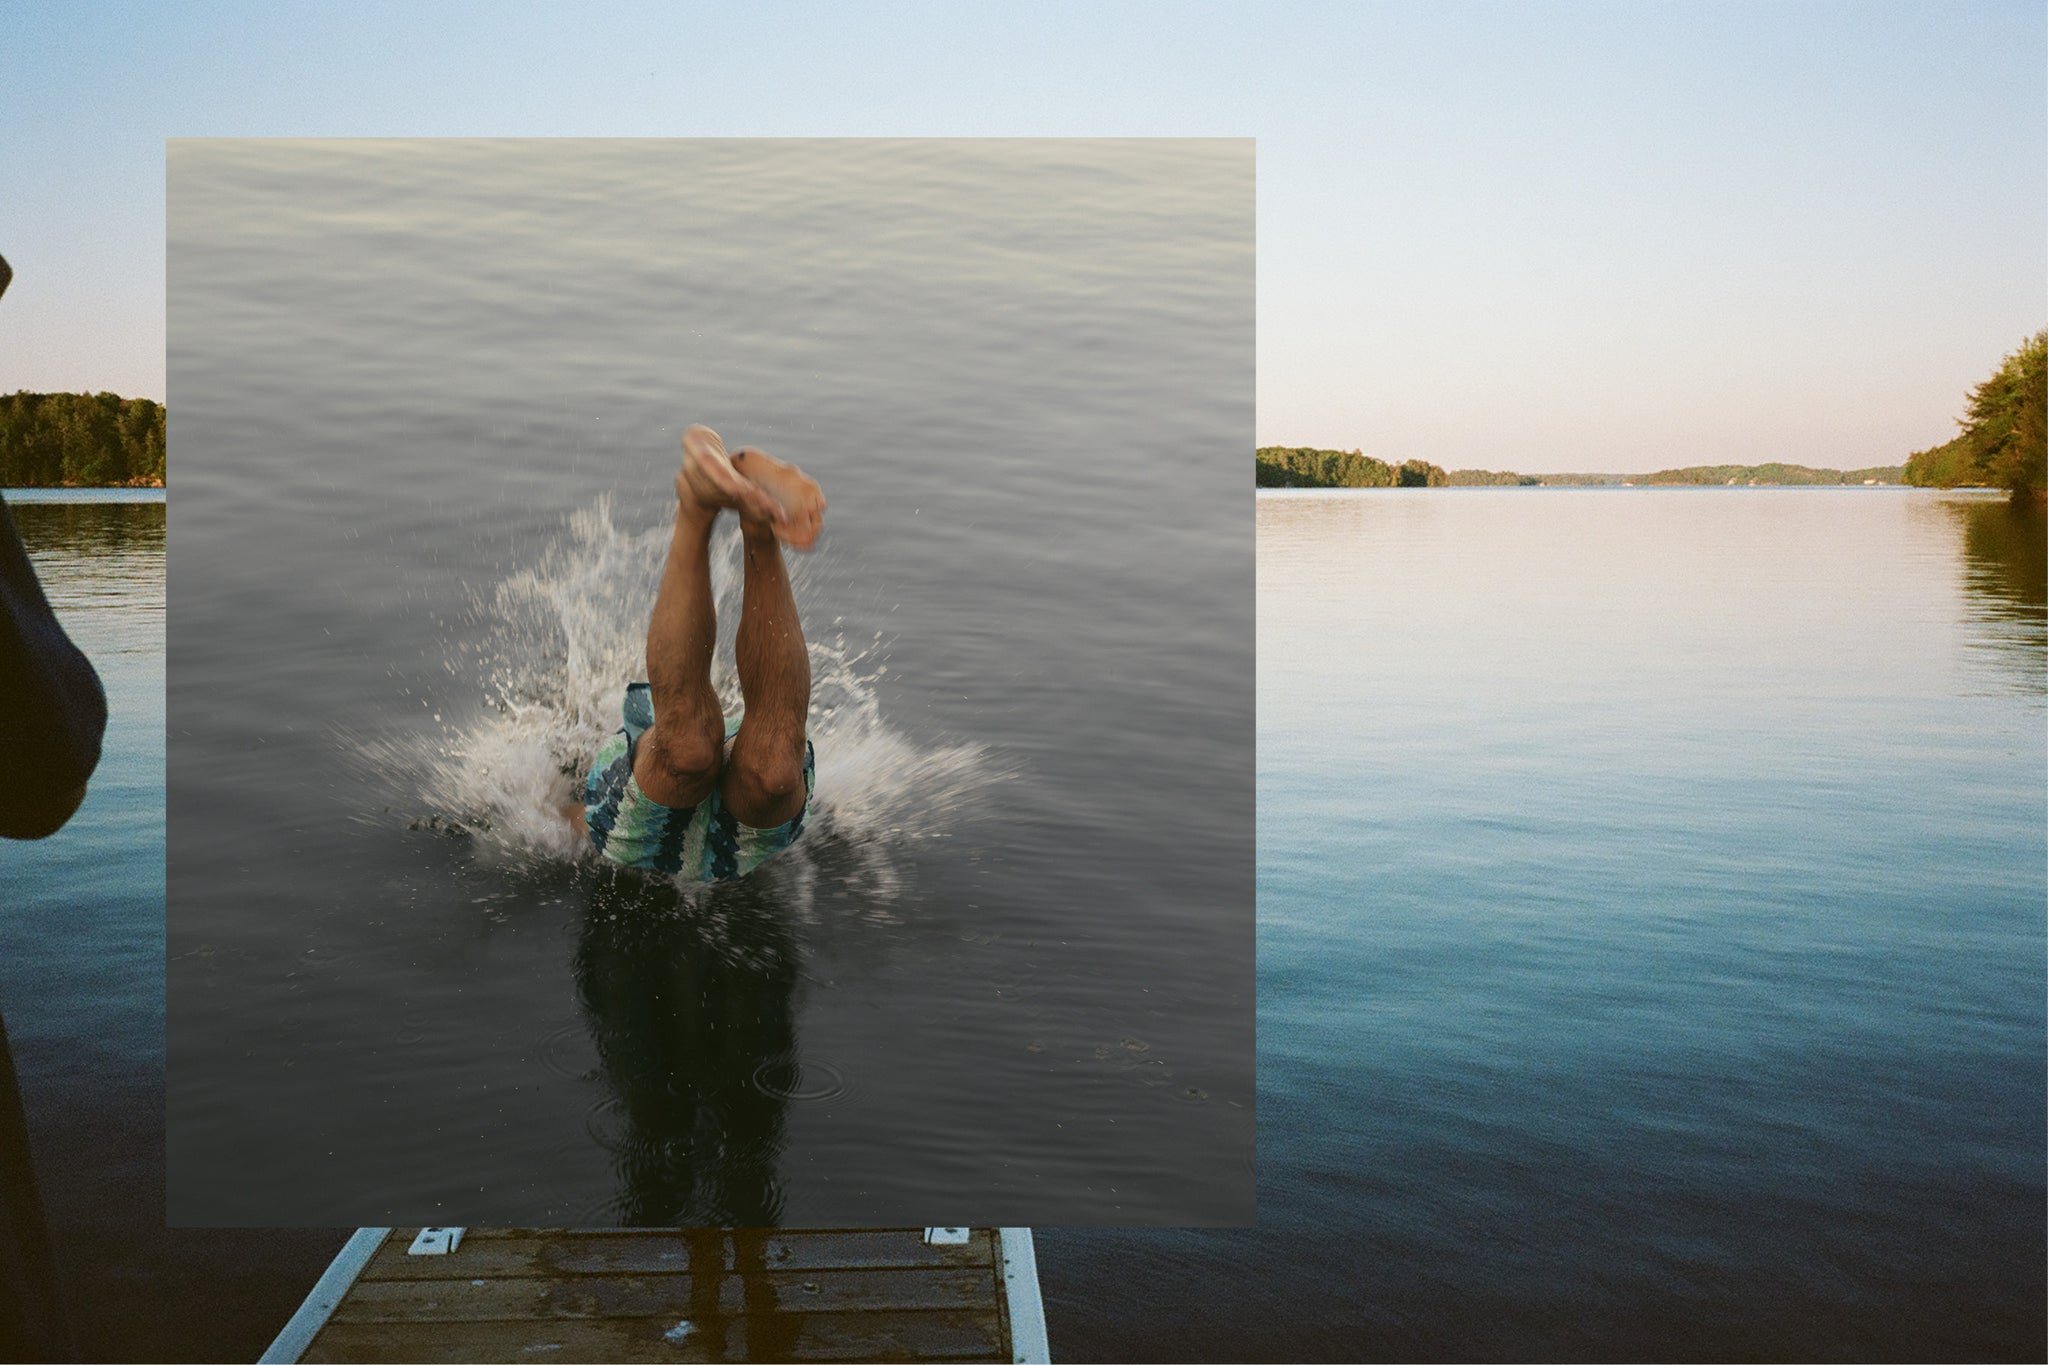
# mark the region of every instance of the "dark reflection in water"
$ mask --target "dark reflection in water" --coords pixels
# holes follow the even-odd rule
[[[2029,619],[2037,619],[2042,608],[2048,605],[2048,517],[2038,505],[1976,500],[1947,504],[1962,528],[1969,587],[1989,602],[2012,607]]]
[[[744,884],[722,889],[702,905],[685,904],[672,887],[636,876],[599,873],[591,884],[576,959],[576,981],[611,1094],[593,1114],[593,1131],[615,1155],[620,1186],[614,1205],[624,1226],[772,1227],[779,1222],[783,1196],[775,1174],[783,1139],[784,1109],[799,1071],[791,998],[798,978],[798,954],[780,908]]]
[[[33,557],[53,553],[106,557],[136,551],[161,550],[165,540],[166,510],[165,502],[77,502],[29,501],[10,497],[9,506],[25,545]]]
[[[1985,638],[1999,654],[2020,666],[2030,682],[2039,683],[2048,671],[2048,518],[2038,505],[2017,504],[2003,499],[1960,501],[1944,504],[1962,532],[1964,582],[1971,612],[1986,629]]]

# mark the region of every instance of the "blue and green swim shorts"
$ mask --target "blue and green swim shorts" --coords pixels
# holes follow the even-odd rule
[[[766,830],[740,823],[725,806],[716,788],[694,806],[675,810],[647,798],[632,773],[639,738],[655,722],[649,685],[643,682],[630,685],[623,700],[623,727],[606,740],[595,756],[584,788],[585,821],[592,843],[604,857],[623,866],[657,872],[691,882],[711,883],[738,879],[798,840],[810,811],[816,755],[807,740],[803,769],[806,797],[804,808],[791,820]],[[727,718],[727,741],[737,733],[739,718]]]

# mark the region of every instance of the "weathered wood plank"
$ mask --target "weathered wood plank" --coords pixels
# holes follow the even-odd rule
[[[697,1247],[701,1267],[790,1270],[972,1267],[994,1265],[994,1232],[979,1228],[967,1244],[931,1247],[922,1242],[921,1229],[817,1232],[713,1233],[635,1230],[477,1230],[467,1233],[458,1251],[446,1256],[406,1256],[415,1229],[399,1229],[362,1272],[362,1281],[536,1277],[630,1273],[687,1273],[692,1269],[691,1249]]]
[[[997,1291],[992,1271],[980,1268],[906,1270],[840,1270],[709,1276],[641,1275],[583,1276],[565,1279],[527,1278],[359,1281],[331,1316],[333,1322],[518,1320],[757,1312],[793,1313],[996,1308]]]
[[[559,1232],[542,1236],[486,1238],[467,1233],[457,1252],[437,1257],[409,1257],[395,1236],[364,1269],[360,1281],[457,1279],[627,1273],[688,1273],[692,1268],[691,1245],[675,1235],[644,1234],[628,1238],[614,1237],[593,1238],[582,1233]],[[719,1274],[725,1269],[726,1251],[721,1244],[703,1258],[700,1268]]]
[[[600,1226],[570,1228],[555,1227],[531,1227],[467,1228],[464,1242],[471,1238],[514,1238],[553,1235],[568,1231],[582,1237],[633,1237],[654,1234],[678,1235],[688,1232],[715,1232],[730,1236],[735,1231],[751,1231],[803,1237],[839,1237],[861,1235],[895,1235],[904,1232],[921,1239],[923,1228],[812,1228],[785,1226],[769,1229],[695,1228]],[[416,1227],[407,1230],[409,1234],[420,1230]]]
[[[668,1316],[627,1319],[571,1319],[546,1322],[487,1322],[451,1324],[329,1322],[303,1359],[322,1362],[661,1361],[694,1362],[719,1360],[960,1361],[1007,1360],[994,1312],[939,1311],[907,1313],[785,1314],[723,1319],[684,1319]]]

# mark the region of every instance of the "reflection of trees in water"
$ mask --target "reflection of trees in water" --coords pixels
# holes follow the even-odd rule
[[[33,556],[56,552],[81,555],[113,555],[135,550],[162,549],[165,540],[166,510],[165,502],[50,502],[11,500],[7,504],[27,549]]]
[[[1992,592],[2024,607],[2039,608],[2048,604],[2048,519],[2039,507],[2003,499],[1996,501],[1970,501],[1949,504],[1963,525],[1965,554],[1974,576],[1980,572],[1987,582],[1970,584],[1973,589]]]
[[[576,957],[576,982],[624,1131],[615,1143],[621,1222],[629,1226],[771,1227],[778,1223],[782,1197],[776,1177],[786,1099],[759,1080],[766,1070],[796,1065],[792,999],[797,973],[797,951],[776,906],[745,883],[722,888],[699,905],[684,905],[674,889],[648,878],[606,873],[593,882]]]
[[[1966,587],[1971,602],[1998,631],[2000,642],[2026,649],[2037,665],[2048,648],[2048,520],[2039,508],[2002,499],[1957,501],[1945,505],[1962,530]]]

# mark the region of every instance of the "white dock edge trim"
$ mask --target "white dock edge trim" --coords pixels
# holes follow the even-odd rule
[[[299,1361],[321,1328],[390,1232],[390,1228],[358,1228],[333,1260],[293,1316],[259,1359],[259,1365],[292,1365]]]
[[[1000,1228],[1004,1288],[1013,1350],[1012,1360],[1019,1365],[1050,1365],[1049,1343],[1031,1230],[1027,1228]]]

